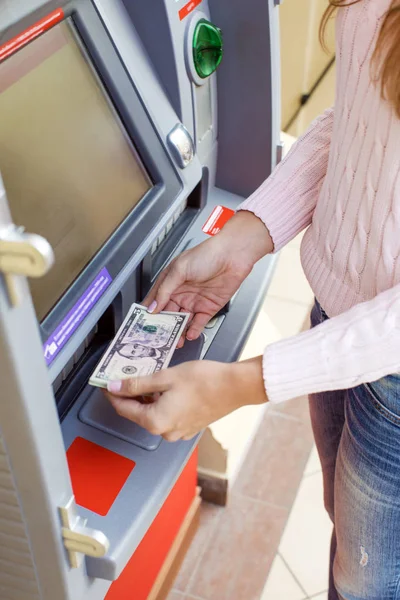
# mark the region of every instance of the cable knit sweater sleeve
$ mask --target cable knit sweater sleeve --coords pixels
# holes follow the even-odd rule
[[[285,158],[266,181],[245,201],[239,206],[238,210],[247,210],[253,213],[262,220],[268,229],[274,243],[275,253],[311,223],[312,217],[327,170],[333,122],[334,110],[328,109],[312,123],[307,132],[298,140]]]
[[[400,284],[359,305],[317,326],[311,330],[270,345],[265,351],[263,365],[264,377],[267,393],[271,402],[276,403],[306,394],[332,390],[352,388],[360,384],[375,381],[389,374],[400,372]]]

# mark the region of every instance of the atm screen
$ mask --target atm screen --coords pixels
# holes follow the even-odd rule
[[[152,187],[149,177],[93,69],[84,51],[80,46],[71,27],[64,21],[0,64],[0,171],[3,177],[14,223],[25,227],[28,232],[40,234],[50,242],[56,257],[55,265],[44,278],[30,281],[32,295],[38,319],[42,320],[119,225]]]

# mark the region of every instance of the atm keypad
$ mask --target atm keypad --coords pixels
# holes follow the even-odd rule
[[[153,244],[151,251],[151,254],[154,255],[158,248],[163,242],[179,219],[179,218],[187,207],[187,200],[185,200],[179,207],[171,218],[168,222],[165,228],[162,230],[157,239]]]

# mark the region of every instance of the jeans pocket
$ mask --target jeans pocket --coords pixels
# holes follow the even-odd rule
[[[400,427],[400,377],[397,375],[391,375],[376,382],[363,384],[366,391],[367,391],[373,405],[380,414],[389,421],[399,427]]]

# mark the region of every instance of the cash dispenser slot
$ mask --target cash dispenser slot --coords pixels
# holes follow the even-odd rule
[[[85,392],[86,399],[79,413],[79,419],[84,423],[127,442],[135,445],[145,450],[152,451],[156,450],[160,445],[162,441],[162,437],[153,435],[137,425],[118,415],[106,398],[103,392],[97,388],[88,388]],[[177,349],[169,366],[172,367],[190,360],[197,360],[201,358],[205,338],[203,334],[199,339],[191,342],[187,342],[183,348]]]

